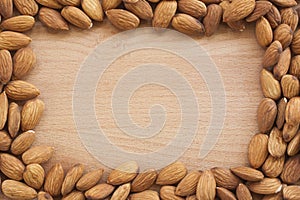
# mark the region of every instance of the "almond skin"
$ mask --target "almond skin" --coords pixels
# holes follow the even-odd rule
[[[103,183],[102,183],[93,187],[85,192],[85,197],[88,199],[105,199],[107,197],[114,191],[115,188],[116,187],[109,184]]]
[[[173,0],[169,0],[167,1],[160,1],[157,6],[154,12],[154,18],[153,16],[152,26],[158,28],[167,28],[176,12],[177,8],[177,1]]]
[[[106,13],[107,17],[112,24],[117,28],[121,30],[129,30],[137,28],[139,26],[140,22],[139,18],[137,16],[130,12],[122,9],[113,9],[106,11]]]
[[[36,97],[40,94],[40,92],[34,85],[24,81],[18,80],[14,81],[12,81],[8,83],[4,89],[7,95],[10,99],[17,100],[27,100],[32,99]]]
[[[2,191],[5,196],[11,199],[16,200],[24,199],[25,200],[33,199],[37,197],[37,192],[32,188],[21,182],[16,181],[12,180],[5,180],[2,184]]]
[[[90,29],[93,25],[93,24],[90,18],[82,11],[78,8],[73,6],[67,6],[62,9],[61,14],[68,22],[79,28],[84,29]]]
[[[30,148],[30,149],[23,153],[22,158],[23,162],[28,165],[29,164],[41,164],[46,162],[52,157],[54,152],[54,148],[53,147],[45,146],[37,146]]]
[[[251,166],[256,169],[262,166],[268,155],[268,136],[264,134],[257,134],[255,135],[254,135],[249,144],[248,153],[248,159]]]
[[[20,155],[24,153],[24,152],[28,150],[35,140],[35,132],[31,130],[30,130],[20,134],[17,138],[16,137],[12,143],[11,148],[11,152],[15,155]]]
[[[211,200],[215,199],[216,195],[216,182],[214,176],[212,172],[208,170],[205,170],[201,175],[199,179],[199,181],[197,185],[196,195],[198,199],[206,199]]]
[[[131,187],[131,191],[134,192],[140,192],[144,191],[148,189],[155,183],[157,176],[157,172],[155,170],[151,169],[138,174],[134,180],[133,181]]]
[[[7,176],[8,178],[19,181],[23,179],[23,173],[25,169],[25,167],[21,161],[17,158],[9,154],[5,154],[7,153],[0,155],[1,162],[0,167],[1,172]]]
[[[99,182],[102,177],[104,170],[102,169],[99,169],[92,171],[82,176],[78,181],[76,185],[76,189],[82,191],[86,191],[90,189],[96,185]]]
[[[276,102],[269,98],[264,98],[260,103],[257,112],[257,118],[258,126],[259,130],[263,133],[265,133],[269,132],[272,128],[276,118],[277,114],[277,107]]]
[[[13,77],[16,81],[16,79],[20,79],[26,76],[34,67],[36,63],[36,56],[32,49],[29,47],[25,47],[27,48],[22,48],[17,51],[13,57]]]
[[[78,180],[82,177],[84,169],[84,166],[81,164],[77,164],[71,168],[67,173],[65,177],[64,181],[62,185],[61,194],[64,196],[70,193],[74,188]]]
[[[107,183],[110,184],[115,185],[119,185],[132,181],[137,175],[139,168],[136,162],[134,161],[131,161],[124,163],[119,166],[110,173],[107,179]]]
[[[213,35],[219,26],[220,22],[221,22],[222,16],[223,11],[221,6],[216,4],[212,4],[207,6],[207,13],[203,20],[203,22],[205,29],[205,35],[209,37],[209,36]]]
[[[23,131],[31,130],[34,129],[39,122],[44,111],[45,107],[44,102],[38,99],[35,99],[27,101],[23,107],[21,114],[21,127]]]
[[[61,187],[64,179],[64,171],[61,165],[62,164],[55,164],[49,171],[46,176],[44,186],[44,190],[54,197],[59,196],[61,191]]]
[[[42,166],[38,164],[29,164],[31,165],[27,165],[23,174],[23,177],[26,184],[31,187],[38,190],[41,188],[44,182],[45,174],[45,172]]]
[[[187,170],[185,166],[180,162],[176,162],[169,165],[162,169],[158,175],[156,182],[156,184],[161,185],[170,185],[175,184],[182,180],[185,176],[187,174]]]
[[[260,171],[253,168],[247,167],[234,167],[236,168],[231,168],[231,170],[234,174],[238,176],[244,180],[249,181],[259,181],[263,179],[264,178],[264,174]]]
[[[40,9],[39,14],[39,20],[46,26],[51,29],[56,30],[69,30],[69,26],[68,24],[58,11],[48,8],[44,7]]]
[[[176,30],[188,35],[197,35],[201,34],[205,32],[203,24],[195,18],[192,17],[186,14],[176,14],[173,18],[171,23],[173,28]]]

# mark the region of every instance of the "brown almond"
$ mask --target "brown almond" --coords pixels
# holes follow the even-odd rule
[[[27,48],[22,48],[17,51],[13,57],[13,78],[16,79],[20,79],[27,75],[34,67],[34,66],[36,63],[36,56],[32,49],[29,47],[25,47]]]
[[[121,30],[128,30],[137,28],[139,26],[140,22],[139,18],[137,16],[130,12],[122,9],[113,9],[106,11],[106,13],[107,17],[112,24],[117,28]]]
[[[263,17],[260,17],[256,22],[256,30],[255,32],[257,41],[260,46],[264,48],[268,46],[272,43],[273,39],[273,31],[267,19]],[[279,39],[275,39],[273,40],[277,40]]]
[[[121,185],[116,189],[112,195],[113,196],[109,199],[114,200],[127,200],[127,198],[129,195],[131,187],[131,184],[130,183],[126,183],[126,184]]]
[[[119,166],[110,173],[107,179],[107,183],[110,184],[115,185],[119,185],[132,181],[137,175],[139,169],[138,164],[134,161],[131,161],[124,163]]]
[[[288,100],[285,98],[283,98],[278,102],[277,107],[278,110],[276,120],[276,126],[279,128],[277,129],[282,129],[283,126],[285,121],[285,112]]]
[[[16,200],[26,200],[33,199],[37,197],[37,192],[32,188],[21,182],[16,181],[12,180],[5,180],[2,184],[2,191],[5,196],[11,199]]]
[[[0,26],[2,29],[3,30],[7,30],[19,32],[24,32],[32,29],[35,23],[35,19],[31,16],[27,15],[20,15],[18,16],[12,17],[3,21]]]
[[[62,185],[61,194],[64,196],[70,193],[74,188],[79,179],[82,177],[84,169],[84,166],[81,164],[76,164],[70,169],[69,170],[66,174],[65,178]]]
[[[176,162],[167,166],[160,171],[157,178],[156,183],[156,184],[161,185],[170,185],[175,184],[179,182],[184,178],[187,173],[187,170],[184,164],[180,162]]]
[[[285,162],[283,171],[281,175],[281,178],[284,183],[291,184],[295,184],[300,178],[300,155],[296,155],[296,156],[291,157]]]
[[[235,21],[227,22],[227,24],[231,29],[231,30],[235,31],[242,32],[246,29],[246,21],[244,20],[238,20],[240,21]]]
[[[297,2],[294,0],[271,0],[271,2],[278,6],[283,7],[291,7],[297,5]]]
[[[224,1],[220,4],[223,8],[224,12],[223,13],[223,21],[226,22],[233,21],[237,21],[243,19],[251,14],[255,8],[255,0],[234,0],[230,1]]]
[[[158,192],[151,190],[145,190],[145,191],[137,193],[134,193],[130,195],[129,199],[132,200],[160,200],[160,198]]]
[[[95,200],[100,199],[104,199],[106,198],[114,191],[115,187],[109,184],[103,183],[95,186],[85,192],[85,197],[88,199]]]
[[[231,190],[236,189],[236,188],[239,184],[242,181],[236,176],[228,169],[217,167],[211,169],[216,181],[218,187],[222,187]]]
[[[260,171],[253,168],[247,167],[241,166],[243,167],[239,167],[231,168],[231,171],[236,175],[244,180],[249,181],[259,181],[263,179],[264,177],[263,173]]]
[[[49,171],[46,176],[44,186],[44,190],[50,194],[51,196],[55,197],[60,195],[62,185],[64,178],[64,171],[61,165],[62,164],[55,164]]]
[[[261,17],[268,13],[271,9],[272,5],[273,4],[268,1],[256,1],[255,5],[255,9],[253,11],[246,19],[247,22],[253,22],[257,20]]]
[[[269,22],[272,28],[274,29],[281,24],[281,17],[280,13],[278,9],[275,5],[272,5],[272,6],[269,12],[265,15]]]
[[[238,200],[249,200],[253,199],[251,193],[246,185],[245,185],[241,183],[240,183],[236,190],[236,195]]]
[[[203,18],[203,22],[205,30],[205,32],[206,36],[210,36],[214,34],[217,29],[218,28],[222,18],[222,15],[223,11],[221,6],[217,4],[212,4],[207,6],[207,13],[205,17]]]
[[[205,170],[201,175],[197,186],[196,195],[198,199],[204,199],[211,200],[215,199],[216,195],[216,182],[214,176],[212,172],[208,170]]]
[[[93,25],[92,21],[91,20],[83,11],[76,7],[72,6],[67,6],[62,9],[61,14],[68,22],[79,28],[84,29],[90,29]]]
[[[23,177],[26,184],[31,187],[38,190],[41,188],[44,182],[45,176],[45,172],[42,166],[38,164],[29,164],[31,165],[27,165],[23,174]]]
[[[175,194],[175,187],[173,186],[162,186],[160,190],[160,196],[162,200],[184,200],[184,198],[180,197]]]
[[[18,80],[14,81],[12,81],[8,83],[4,89],[7,95],[10,99],[17,100],[28,100],[37,97],[40,93],[40,92],[34,85],[24,81]]]
[[[293,8],[285,8],[280,11],[281,15],[282,23],[285,24],[289,25],[293,31],[295,31],[298,25],[299,17],[297,11]]]
[[[12,138],[15,138],[18,133],[19,129],[20,129],[20,125],[21,115],[19,106],[15,102],[11,102],[9,106],[8,113],[8,120],[7,118],[8,125],[8,129],[9,133]]]
[[[289,25],[285,24],[281,24],[275,29],[274,34],[274,40],[278,40],[282,45],[283,49],[287,48],[291,43],[293,38],[293,31]]]
[[[265,53],[263,58],[263,62],[262,64],[264,68],[268,68],[273,66],[278,63],[280,56],[282,52],[282,46],[280,42],[278,41],[274,41],[267,49]],[[262,0],[261,2],[263,2]]]
[[[225,188],[219,187],[217,187],[217,195],[220,199],[233,200],[237,200],[234,194],[229,190]]]
[[[277,107],[276,102],[269,98],[264,98],[260,103],[257,112],[257,118],[258,126],[259,130],[263,133],[265,133],[269,132],[272,128],[276,118],[277,112]]]
[[[290,48],[286,48],[280,55],[277,65],[274,66],[273,72],[274,76],[277,80],[281,80],[282,77],[288,73],[286,72],[288,72],[291,60],[291,53]]]
[[[297,200],[299,198],[300,194],[300,186],[296,185],[292,185],[294,186],[288,186],[283,188],[283,198],[286,200]]]
[[[292,75],[297,76],[295,77],[300,78],[300,55],[297,55],[293,57],[291,63],[289,70],[289,73]]]
[[[136,177],[133,181],[131,187],[131,191],[134,192],[141,192],[148,189],[155,183],[157,176],[157,172],[155,170],[151,169],[138,174]]]
[[[35,16],[38,12],[38,4],[34,1],[36,0],[12,0],[14,1],[14,5],[20,13],[24,15],[28,15]]]
[[[85,200],[84,194],[82,192],[76,191],[74,191],[69,194],[63,197],[62,200]]]
[[[274,100],[278,100],[281,96],[281,89],[279,81],[275,79],[275,78],[272,73],[264,69],[263,69],[260,74],[260,79],[262,91],[265,97],[270,98]]]
[[[298,96],[300,92],[300,84],[298,78],[292,75],[291,75],[287,74],[289,75],[284,75],[281,80],[281,85],[282,91],[284,96],[289,99],[293,97]]]
[[[105,11],[117,8],[122,2],[122,0],[103,0],[102,3],[103,10]]]
[[[38,99],[35,99],[27,101],[23,107],[21,114],[21,127],[23,131],[31,130],[34,129],[39,122],[44,111],[45,107],[44,102]]]
[[[186,200],[198,200],[196,196],[197,195],[194,195],[186,197]]]
[[[296,33],[295,31],[293,39],[292,41],[291,48],[293,52],[293,53],[298,54],[300,54],[300,31],[298,30],[296,30]]]
[[[287,105],[285,115],[286,122],[291,124],[295,124],[295,125],[300,123],[300,97],[293,97],[295,98],[291,98]]]
[[[17,158],[9,154],[4,153],[0,155],[1,162],[0,164],[0,168],[1,172],[7,176],[8,178],[19,181],[23,179],[23,173],[25,169],[25,167],[21,161]]]
[[[0,95],[0,127],[1,131],[3,129],[5,125],[7,120],[8,110],[8,100],[7,96],[5,92],[2,92]]]
[[[283,138],[282,130],[281,132],[278,128],[274,127],[271,132],[269,136],[268,145],[268,150],[270,154],[274,157],[278,158],[284,156],[284,155],[286,151],[287,145]]]
[[[54,153],[54,149],[53,147],[45,146],[36,146],[29,149],[25,152],[23,153],[22,158],[23,162],[28,165],[29,164],[41,164],[46,162],[52,157]]]
[[[283,192],[278,192],[280,193],[268,195],[264,195],[263,199],[261,200],[283,200],[282,193]]]
[[[90,189],[96,185],[100,180],[102,177],[104,170],[102,169],[99,169],[92,171],[82,176],[78,181],[76,185],[76,189],[80,191],[86,191]]]
[[[280,192],[282,188],[282,185],[279,179],[275,178],[265,178],[261,181],[257,182],[249,182],[247,185],[250,191],[254,192],[254,193],[267,195],[268,194],[274,194]]]
[[[185,14],[176,14],[173,18],[171,23],[173,28],[178,31],[188,35],[197,35],[201,34],[205,32],[203,24],[200,21],[193,17],[189,15]]]
[[[297,132],[297,133],[291,141],[289,142],[287,150],[287,154],[290,156],[295,156],[298,152],[299,154],[300,148],[300,131]]]
[[[38,200],[53,200],[52,196],[50,194],[43,191],[40,191],[38,194]]]
[[[57,2],[63,5],[68,6],[79,6],[81,1],[79,0],[57,0]]]
[[[176,188],[175,194],[179,196],[187,196],[196,194],[197,184],[198,184],[201,173],[202,172],[196,171],[191,171],[193,172],[189,172],[179,183]]]
[[[31,38],[21,33],[19,33],[11,31],[2,31],[4,32],[0,32],[0,49],[15,50],[25,47],[31,42]]]
[[[39,20],[46,26],[51,29],[56,30],[69,30],[69,26],[68,24],[58,11],[55,10],[50,8],[42,7],[39,12]]]
[[[2,18],[9,18],[13,16],[13,0],[2,0],[0,6],[0,15],[4,17]]]
[[[262,171],[263,171],[265,175],[271,178],[275,178],[279,176],[281,173],[283,169],[285,160],[285,157],[283,156],[279,158],[274,157],[270,155],[269,155],[264,164],[262,167]]]
[[[178,10],[182,13],[184,13],[194,17],[198,19],[198,18],[206,16],[207,12],[207,8],[205,4],[201,1],[197,0],[179,0],[178,3]]]
[[[0,63],[0,82],[5,85],[6,84],[10,81],[12,75],[13,67],[12,58],[10,52],[7,50],[0,50],[0,58],[1,62]]]
[[[82,0],[81,3],[82,8],[85,13],[93,20],[100,22],[103,21],[104,16],[104,12],[103,11],[102,6],[99,0]]]
[[[264,134],[257,134],[255,135],[254,135],[249,144],[248,153],[248,159],[251,166],[256,169],[262,166],[268,155],[268,136]]]
[[[21,134],[15,139],[14,140],[11,145],[11,152],[15,155],[20,155],[24,153],[24,152],[28,150],[33,143],[35,139],[35,133],[32,129]]]
[[[155,9],[154,14],[154,16],[152,22],[152,26],[158,28],[167,28],[176,12],[177,8],[177,1],[175,0],[169,0],[167,1],[160,1]]]
[[[10,148],[11,142],[12,144],[12,140],[11,138],[7,132],[3,130],[4,131],[0,131],[0,151],[8,151]]]
[[[290,142],[294,137],[296,135],[299,128],[299,124],[297,124],[285,123],[283,129],[283,138],[285,142]]]
[[[153,11],[151,6],[148,1],[144,0],[138,0],[137,2],[133,3],[125,3],[125,8],[130,11],[141,19],[147,20],[151,20],[153,17]]]
[[[61,5],[61,4],[56,1],[58,0],[37,0],[35,1],[43,6],[54,9],[62,9],[63,5]]]

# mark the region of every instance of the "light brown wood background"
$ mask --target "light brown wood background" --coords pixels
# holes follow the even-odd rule
[[[209,124],[209,118],[211,113],[209,96],[203,79],[194,72],[191,67],[175,56],[164,52],[139,51],[129,55],[124,55],[115,62],[107,72],[104,82],[114,82],[114,74],[119,72],[113,65],[123,66],[132,65],[151,59],[157,61],[166,61],[157,58],[159,54],[164,53],[170,65],[178,66],[186,76],[192,86],[196,88],[196,93],[199,103],[199,108],[205,116],[201,118],[201,126],[193,143],[180,159],[182,162],[186,163],[189,169],[204,169],[216,166],[230,167],[247,164],[247,147],[250,137],[257,132],[256,115],[256,109],[262,96],[259,83],[259,75],[261,59],[263,51],[256,43],[253,26],[250,25],[245,32],[234,32],[222,25],[216,34],[209,38],[195,38],[200,45],[205,48],[217,66],[223,80],[226,93],[226,115],[224,127],[216,145],[204,160],[198,158],[199,150]],[[43,117],[39,125],[36,129],[37,137],[35,145],[44,144],[54,146],[56,150],[54,157],[46,166],[56,163],[61,162],[66,169],[76,163],[82,163],[88,166],[87,170],[103,166],[100,162],[90,155],[82,144],[76,130],[73,118],[72,107],[72,95],[74,82],[80,66],[84,60],[97,45],[119,31],[106,22],[101,24],[97,24],[90,30],[84,31],[71,27],[71,31],[60,33],[49,32],[46,28],[39,24],[29,34],[33,39],[32,46],[37,55],[38,61],[36,68],[27,78],[28,81],[38,86],[42,93],[40,97],[45,101],[46,109]],[[132,119],[138,124],[142,126],[149,124],[148,110],[157,99],[164,104],[167,111],[167,118],[166,129],[170,130],[179,124],[178,105],[174,104],[174,98],[166,88],[146,86],[135,92],[130,105]],[[165,144],[172,138],[172,134],[159,133],[158,138],[147,141],[145,146],[134,142],[120,134],[113,134],[108,130],[116,130],[109,116],[105,115],[105,111],[109,108],[104,103],[111,92],[108,88],[103,92],[97,91],[96,98],[97,118],[108,121],[103,127],[110,139],[116,145],[127,150],[141,152],[150,152]],[[98,87],[102,87],[100,80]],[[151,101],[152,97],[156,100]]]

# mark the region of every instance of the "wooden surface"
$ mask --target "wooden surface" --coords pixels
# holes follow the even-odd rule
[[[99,81],[98,88],[104,87],[101,83],[114,83],[115,73],[120,73],[115,66],[121,67],[150,60],[166,62],[175,67],[180,69],[194,89],[199,102],[199,112],[203,113],[201,123],[194,141],[190,147],[179,160],[186,163],[189,169],[204,169],[216,166],[230,167],[247,164],[247,148],[250,137],[257,132],[256,111],[258,104],[262,97],[259,84],[259,75],[261,59],[264,51],[256,44],[253,27],[249,26],[245,32],[241,33],[234,32],[222,25],[217,34],[209,38],[195,38],[200,45],[205,48],[217,66],[223,80],[226,94],[226,114],[224,127],[216,145],[204,159],[199,159],[198,154],[209,124],[211,111],[210,98],[204,80],[194,72],[190,66],[175,56],[164,52],[156,52],[152,50],[146,50],[135,52],[130,55],[125,55],[120,58],[111,66],[111,70],[107,70],[104,80]],[[88,152],[81,142],[76,130],[73,118],[72,105],[72,98],[74,83],[80,66],[89,53],[99,44],[114,34],[119,32],[108,23],[96,24],[92,30],[84,31],[72,27],[71,31],[62,33],[52,33],[38,23],[29,34],[33,39],[32,46],[37,55],[38,63],[34,71],[27,77],[28,81],[38,86],[42,92],[41,97],[46,103],[46,111],[39,125],[36,129],[37,135],[37,140],[35,144],[47,144],[55,147],[56,151],[53,159],[47,165],[60,162],[67,168],[76,163],[82,163],[88,166],[87,169],[92,169],[103,165]],[[166,144],[173,137],[172,131],[180,122],[179,109],[171,93],[165,88],[157,86],[142,87],[134,94],[130,102],[131,116],[136,123],[145,127],[149,122],[148,110],[156,101],[163,102],[167,111],[166,128],[159,134],[153,138],[141,143],[118,132],[110,116],[105,114],[111,108],[105,103],[111,92],[109,84],[104,90],[96,90],[96,108],[97,118],[108,122],[102,127],[106,132],[107,136],[114,144],[127,151],[150,152]],[[164,53],[165,60],[156,56]]]

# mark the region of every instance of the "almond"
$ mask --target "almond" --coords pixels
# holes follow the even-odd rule
[[[271,9],[270,10],[266,15],[266,17],[268,20],[272,28],[274,29],[281,24],[281,16],[279,11],[276,6],[272,5]]]
[[[29,130],[19,135],[13,142],[11,146],[11,152],[15,155],[20,155],[24,153],[24,152],[28,150],[33,143],[35,139],[35,132],[31,130]]]
[[[197,195],[194,195],[186,197],[186,200],[198,200],[196,196]]]
[[[71,168],[67,173],[65,177],[64,181],[62,185],[61,194],[64,196],[70,193],[74,188],[79,179],[82,177],[84,169],[84,166],[81,164],[77,164]]]
[[[218,27],[221,21],[222,17],[222,15],[223,11],[221,6],[216,4],[212,4],[207,6],[207,13],[205,17],[203,19],[203,23],[205,28],[205,32],[206,36],[210,36],[214,34]]]
[[[223,8],[224,11],[223,16],[223,21],[226,22],[233,21],[237,21],[242,19],[246,17],[252,13],[255,8],[255,0],[233,0],[231,1],[224,1],[220,4]]]
[[[13,0],[2,0],[0,4],[0,15],[4,17],[2,18],[9,18],[13,16]]]
[[[28,200],[33,199],[37,197],[37,192],[32,188],[21,182],[16,181],[12,180],[5,180],[2,184],[2,191],[5,196],[11,199],[16,200]]]
[[[283,199],[282,194],[282,192],[278,192],[280,193],[268,195],[264,195],[264,196],[262,200],[282,200]]]
[[[238,200],[249,200],[253,199],[251,193],[246,185],[245,185],[241,183],[240,183],[236,190],[236,195]]]
[[[10,148],[10,146],[12,142],[12,140],[7,132],[3,130],[4,131],[0,131],[0,151],[8,151]]]
[[[295,77],[300,78],[300,55],[297,55],[293,57],[291,63],[289,70],[289,73],[292,75],[297,76]]]
[[[274,157],[278,158],[284,156],[284,155],[286,151],[287,145],[283,138],[282,130],[281,132],[278,128],[274,127],[271,132],[269,136],[268,145],[268,150],[270,154]]]
[[[220,199],[232,200],[236,200],[236,198],[234,194],[230,191],[226,189],[221,187],[217,187],[217,194]]]
[[[36,0],[14,0],[14,5],[20,13],[24,15],[28,15],[35,16],[38,12],[38,4],[34,1]]]
[[[293,53],[298,54],[300,54],[300,31],[298,30],[297,30],[294,35],[291,46],[291,48],[293,52]]]
[[[103,10],[105,11],[117,8],[122,2],[122,0],[103,0],[102,3]]]
[[[14,81],[12,81],[8,83],[4,89],[7,95],[10,99],[17,100],[27,100],[32,99],[36,97],[40,94],[40,92],[34,85],[24,81],[18,80]]]
[[[290,156],[295,156],[300,150],[300,131],[297,132],[297,133],[291,141],[289,142],[287,150],[287,154]]]
[[[35,99],[27,101],[23,107],[21,114],[21,127],[23,131],[31,130],[34,129],[39,122],[44,111],[45,107],[44,102],[38,99]]]
[[[93,24],[90,18],[82,11],[78,8],[73,6],[67,6],[62,9],[61,14],[68,22],[79,28],[84,29],[90,29],[93,25]]]
[[[19,181],[23,179],[23,173],[25,169],[25,167],[21,161],[17,158],[9,154],[4,153],[0,155],[1,162],[0,167],[1,172],[7,176],[8,178]]]
[[[187,14],[194,17],[198,19],[198,18],[206,16],[207,12],[207,8],[205,4],[201,1],[197,0],[179,0],[178,3],[178,10],[183,13]]]
[[[262,166],[268,155],[268,136],[264,134],[257,134],[255,135],[254,135],[249,144],[248,153],[248,159],[251,166],[256,169]]]
[[[145,190],[145,191],[137,193],[131,194],[129,199],[132,200],[160,200],[158,192],[151,190]]]
[[[280,42],[278,41],[274,41],[267,49],[264,55],[263,59],[263,63],[262,63],[264,68],[268,68],[273,66],[278,63],[280,56],[282,52],[282,46]],[[265,1],[260,1],[263,2]]]
[[[283,198],[286,200],[297,200],[299,198],[300,194],[300,186],[296,185],[298,186],[295,185],[293,186],[288,186],[283,188]]]
[[[94,200],[99,199],[104,199],[106,198],[114,191],[115,187],[109,184],[103,183],[101,184],[99,184],[93,187],[87,191],[85,193],[85,197],[88,199]]]
[[[214,200],[216,196],[216,182],[214,176],[212,172],[208,170],[207,170],[203,172],[200,177],[199,180],[197,187],[196,194],[197,198],[200,199]]]
[[[3,30],[7,30],[19,32],[24,32],[32,29],[35,23],[35,19],[31,16],[27,15],[20,15],[18,16],[12,17],[2,22],[0,26]]]
[[[8,108],[8,101],[7,96],[5,92],[2,92],[0,95],[0,127],[1,131],[3,129],[5,125],[7,120]]]
[[[293,31],[289,25],[285,24],[281,24],[275,29],[274,34],[274,40],[279,40],[277,41],[281,42],[283,49],[287,48],[291,43],[293,38]]]
[[[259,130],[263,133],[265,133],[269,132],[272,128],[274,124],[276,118],[277,112],[277,106],[275,102],[271,99],[267,98],[264,98],[260,103],[257,112],[257,121]]]
[[[268,46],[272,43],[273,39],[273,32],[271,27],[267,19],[263,17],[262,17],[258,19],[256,23],[256,30],[255,32],[257,41],[260,46],[264,48]],[[279,40],[277,39],[279,38],[275,39],[273,40]]]
[[[188,35],[197,35],[205,32],[203,24],[195,18],[190,16],[186,14],[177,14],[173,17],[172,22],[172,27],[176,30]]]
[[[297,2],[294,0],[271,0],[271,2],[272,2],[276,5],[282,7],[291,7],[297,5]]]
[[[68,6],[79,6],[81,1],[79,0],[57,0],[57,2],[63,5]]]
[[[198,171],[193,171],[189,173],[188,173],[179,183],[176,188],[175,194],[179,196],[187,196],[191,195],[196,194],[197,184],[198,184],[201,173]]]
[[[61,191],[61,187],[64,179],[64,171],[61,165],[62,164],[55,164],[50,170],[47,174],[45,180],[44,186],[44,190],[54,197],[59,196]]]
[[[287,71],[288,72],[291,60],[291,53],[290,48],[286,48],[281,54],[278,61],[277,65],[274,67],[273,72],[274,76],[277,80],[281,80],[282,76],[286,75]]]
[[[216,181],[218,187],[222,187],[231,190],[236,189],[236,188],[239,184],[242,181],[236,176],[228,169],[218,167],[214,167],[216,168],[211,169]]]
[[[51,29],[56,30],[69,30],[69,26],[67,22],[64,19],[59,12],[53,9],[48,8],[44,7],[40,9],[39,14],[39,20],[46,26]]]
[[[127,198],[129,195],[131,187],[130,183],[125,183],[127,184],[124,184],[118,187],[115,191],[110,199],[113,200],[127,200]]]
[[[8,115],[8,130],[12,138],[15,138],[18,133],[18,132],[20,128],[20,122],[21,118],[20,109],[18,105],[14,102],[11,102],[9,106]]]
[[[53,199],[50,194],[42,191],[41,190],[38,194],[38,200],[53,200]]]
[[[82,191],[86,191],[90,189],[96,185],[99,182],[102,177],[104,170],[102,169],[99,169],[92,171],[82,176],[78,181],[76,185],[76,189]]]
[[[279,158],[276,158],[270,155],[269,156],[266,160],[263,166],[262,165],[262,170],[266,176],[271,177],[269,178],[274,178],[278,177],[281,173],[283,169],[285,160],[285,157],[283,156]]]
[[[274,194],[280,192],[282,188],[282,185],[279,179],[275,178],[265,178],[261,181],[257,182],[250,182],[247,184],[250,191],[254,192],[254,193],[267,195],[268,194]]]
[[[281,80],[281,85],[282,91],[284,96],[289,99],[299,95],[300,91],[300,84],[298,78],[292,75],[284,75]]]
[[[294,137],[296,135],[299,128],[299,124],[297,124],[285,123],[283,129],[283,138],[285,142],[290,142]]]
[[[104,16],[104,12],[103,11],[102,6],[99,0],[82,0],[81,3],[82,8],[85,13],[93,20],[100,22],[103,21]]]
[[[158,28],[167,28],[176,12],[177,8],[177,1],[175,0],[169,0],[167,1],[160,1],[157,6],[154,12],[154,18],[153,16],[152,26]]]
[[[175,194],[175,187],[173,186],[162,186],[160,190],[160,196],[162,200],[183,200],[185,199],[176,195]]]
[[[284,183],[291,184],[295,184],[300,178],[300,155],[295,155],[297,156],[290,157],[286,162],[284,165],[284,167],[283,171],[281,175],[281,178]]]
[[[148,189],[155,183],[157,176],[157,172],[155,170],[151,169],[138,174],[136,177],[133,181],[131,187],[131,191],[134,192],[141,192]]]
[[[117,28],[121,30],[128,30],[137,28],[139,26],[140,22],[139,18],[137,16],[130,12],[122,9],[113,9],[106,11],[106,13],[107,17],[112,24]]]
[[[31,165],[27,165],[23,175],[24,180],[27,185],[35,189],[39,190],[42,186],[44,182],[45,174],[45,172],[42,166],[38,164],[29,164]]]
[[[151,5],[145,0],[138,0],[137,2],[133,3],[125,3],[125,8],[130,11],[141,19],[147,20],[151,20],[153,17],[153,11]]]
[[[263,179],[264,177],[263,173],[260,171],[253,168],[247,167],[234,167],[236,168],[231,168],[231,171],[236,175],[244,180],[249,181],[259,181]]]
[[[280,11],[281,15],[282,23],[285,24],[289,25],[291,27],[292,31],[295,31],[298,25],[299,17],[297,11],[293,8],[285,8]]]
[[[179,182],[184,178],[187,173],[187,170],[183,163],[179,162],[176,162],[169,165],[162,169],[158,175],[156,182],[156,184],[161,185],[170,185],[175,184]]]
[[[85,200],[85,198],[82,192],[76,191],[74,191],[69,194],[63,197],[62,200]]]
[[[139,168],[137,163],[133,161],[129,161],[129,162],[124,163],[119,166],[110,173],[107,179],[107,183],[110,184],[115,185],[119,185],[132,181],[137,175]]]
[[[273,4],[268,1],[256,1],[255,5],[255,9],[253,11],[246,19],[247,22],[253,22],[257,20],[261,17],[268,13],[271,9],[272,5]]]
[[[295,98],[291,98],[287,105],[285,115],[286,122],[292,124],[299,124],[300,122],[300,97],[293,97]]]
[[[275,79],[275,78],[272,73],[264,69],[263,69],[260,74],[260,79],[262,91],[265,97],[270,98],[274,100],[278,100],[281,96],[281,87],[279,81]]]
[[[227,22],[227,25],[234,31],[243,32],[246,28],[246,21],[242,20],[237,20],[239,21],[233,21]]]
[[[5,85],[6,84],[10,81],[12,75],[13,67],[12,58],[10,52],[7,50],[0,50],[0,58],[1,62],[0,63],[0,82]]]
[[[63,5],[61,5],[61,4],[56,1],[58,0],[36,0],[36,2],[37,2],[43,6],[45,6],[49,8],[56,9],[62,9]]]
[[[28,165],[29,164],[41,164],[46,162],[52,157],[54,152],[54,148],[53,147],[43,146],[37,146],[30,148],[30,149],[23,153],[22,158],[23,162]]]
[[[278,103],[277,106],[278,110],[276,120],[276,124],[278,128],[278,129],[282,129],[283,126],[285,121],[285,112],[288,100],[286,98],[282,98]]]
[[[13,78],[16,79],[20,79],[24,77],[33,69],[35,64],[36,64],[36,56],[32,49],[29,47],[25,47],[27,48],[22,48],[17,51],[13,57]]]

